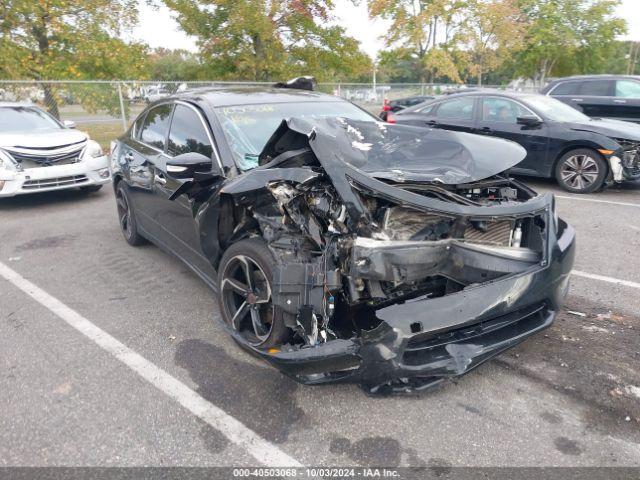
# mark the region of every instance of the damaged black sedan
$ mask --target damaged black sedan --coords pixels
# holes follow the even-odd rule
[[[311,91],[257,90],[206,90],[186,92],[147,107],[127,133],[112,145],[111,165],[119,219],[126,241],[135,246],[148,240],[178,256],[217,292],[224,324],[238,344],[302,383],[357,382],[370,393],[400,393],[422,390],[464,373],[552,324],[566,294],[574,255],[574,229],[557,217],[552,194],[541,195],[501,173],[521,161],[526,151],[513,142],[467,134],[383,123],[346,101]]]

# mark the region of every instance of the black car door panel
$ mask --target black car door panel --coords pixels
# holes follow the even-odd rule
[[[541,122],[537,125],[522,125],[517,122],[518,117],[536,115],[517,101],[502,97],[483,97],[481,101],[480,116],[475,132],[481,134],[502,138],[518,143],[528,151],[525,159],[513,169],[515,172],[532,174],[536,174],[547,161],[547,155],[549,142],[547,126]]]

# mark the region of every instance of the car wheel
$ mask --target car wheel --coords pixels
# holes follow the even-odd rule
[[[135,211],[133,210],[129,195],[123,182],[122,181],[117,185],[116,192],[116,201],[118,217],[121,230],[126,241],[133,246],[139,246],[147,243],[146,239],[138,232],[137,221],[135,215]]]
[[[253,347],[265,348],[280,347],[290,335],[290,331],[285,322],[287,314],[273,304],[272,298],[273,266],[276,262],[265,242],[259,239],[246,239],[232,245],[225,253],[220,263],[218,280],[220,303],[223,320],[236,332],[240,334],[240,338]]]
[[[607,167],[603,158],[595,151],[588,149],[577,149],[568,152],[560,158],[556,165],[555,174],[559,185],[564,189],[570,192],[577,193],[590,193],[598,190],[603,186],[607,172]]]
[[[97,192],[102,189],[103,185],[92,185],[90,186],[80,187],[80,189],[82,192],[89,193],[93,193]]]

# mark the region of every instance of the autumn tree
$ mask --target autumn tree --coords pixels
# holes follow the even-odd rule
[[[189,0],[164,0],[165,4],[177,14],[177,21],[185,32],[196,37],[200,51],[212,77],[256,81],[281,80],[291,75],[312,74],[320,81],[360,75],[362,69],[370,67],[370,60],[359,49],[358,43],[345,35],[344,29],[330,25],[332,0],[202,0],[196,3]]]
[[[483,74],[500,67],[502,63],[522,47],[522,38],[526,29],[526,23],[521,11],[513,0],[477,0],[470,2],[471,8],[468,18],[464,22],[463,32],[461,36],[464,54],[462,58],[470,74],[476,78],[478,85],[482,85]]]
[[[121,31],[130,27],[137,21],[137,0],[3,0],[0,10],[0,43],[3,59],[0,66],[0,72],[4,78],[45,80],[60,79],[110,79],[140,76],[144,69],[146,50],[142,45],[125,43],[120,38]],[[87,87],[76,94],[85,97],[90,104],[114,103],[112,95]],[[59,117],[58,104],[59,99],[51,85],[45,82],[43,86],[46,106],[54,116]]]
[[[461,23],[465,16],[468,1],[456,0],[369,0],[368,9],[371,17],[390,20],[391,24],[384,38],[388,48],[398,49],[405,54],[415,59],[415,65],[419,73],[419,81],[424,82],[438,76],[448,78],[456,82],[461,82],[451,51],[452,47],[456,44]]]

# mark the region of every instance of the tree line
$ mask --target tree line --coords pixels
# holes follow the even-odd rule
[[[369,82],[374,68],[381,82],[431,82],[501,84],[518,77],[530,78],[541,84],[550,77],[582,73],[639,73],[640,44],[616,40],[627,31],[626,21],[614,14],[621,0],[349,0],[365,2],[370,17],[386,20],[390,28],[381,33],[386,47],[372,60],[333,18],[334,0],[154,0],[170,8],[184,32],[194,37],[198,53],[167,49],[151,49],[142,43],[129,41],[127,34],[139,21],[138,0],[3,0],[0,9],[0,79],[71,79],[232,80],[275,81],[303,74],[313,75],[321,82]]]

